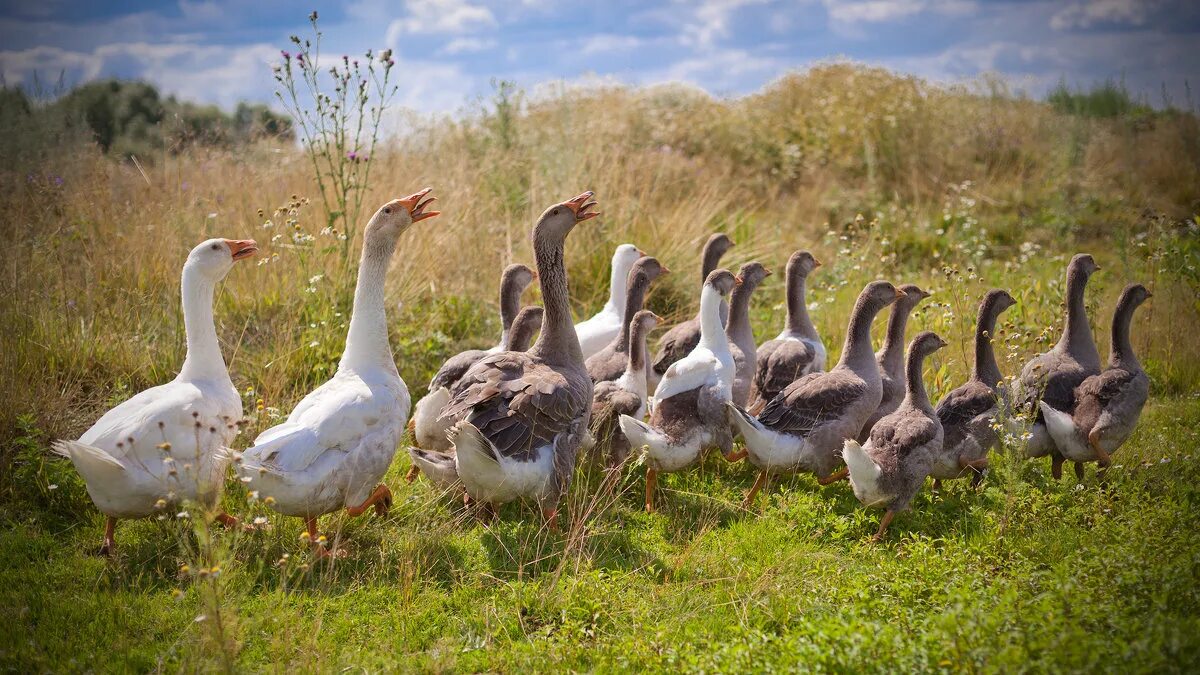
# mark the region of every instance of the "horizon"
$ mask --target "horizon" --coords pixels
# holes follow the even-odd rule
[[[677,82],[695,86],[718,98],[751,94],[784,76],[829,61],[848,60],[948,85],[977,81],[984,75],[999,75],[1014,94],[1040,99],[1061,83],[1074,90],[1120,81],[1135,99],[1160,108],[1169,103],[1191,107],[1192,46],[1200,34],[1200,4],[1173,0],[1100,0],[1094,1],[992,0],[706,0],[695,2],[624,3],[600,9],[536,0],[505,4],[466,0],[407,1],[360,0],[339,8],[316,3],[325,55],[360,55],[368,49],[395,49],[399,79],[398,105],[426,114],[454,113],[490,93],[492,80],[506,80],[531,93],[553,83],[642,86]],[[278,0],[245,7],[230,0],[182,0],[165,4],[142,0],[111,0],[78,8],[55,0],[36,4],[0,2],[0,73],[6,86],[30,87],[36,79],[69,87],[109,78],[147,81],[167,96],[230,109],[240,101],[266,103],[279,110],[270,68],[290,46],[289,35],[311,36],[307,13]]]

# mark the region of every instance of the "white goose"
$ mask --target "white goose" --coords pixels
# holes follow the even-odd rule
[[[621,332],[625,313],[628,275],[635,262],[645,254],[632,244],[622,244],[616,248],[611,265],[610,296],[604,307],[592,317],[575,325],[575,329],[580,345],[584,361],[603,349]]]
[[[228,447],[236,435],[242,412],[241,399],[232,384],[218,344],[212,308],[215,287],[237,261],[254,255],[258,250],[253,240],[210,239],[192,249],[182,271],[182,302],[188,351],[180,373],[172,382],[145,390],[106,413],[76,441],[60,440],[52,447],[57,454],[69,457],[85,481],[89,495],[108,521],[100,554],[110,555],[115,546],[114,531],[118,518],[143,518],[170,504],[192,499],[211,509],[219,497],[231,455]],[[227,526],[237,521],[223,513],[217,519]]]
[[[242,470],[249,483],[277,512],[304,518],[310,540],[317,543],[317,517],[345,507],[350,516],[358,516],[372,506],[380,516],[391,506],[391,492],[380,481],[389,468],[404,430],[410,407],[410,395],[395,366],[389,343],[383,283],[398,238],[412,223],[439,215],[439,211],[423,211],[434,199],[424,199],[431,189],[427,188],[408,197],[388,202],[375,213],[366,227],[351,320],[344,353],[334,377],[307,395],[295,408],[284,423],[263,432],[245,452]],[[331,555],[328,549],[317,546],[318,555]]]

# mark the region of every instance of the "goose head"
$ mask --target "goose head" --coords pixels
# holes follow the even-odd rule
[[[502,293],[512,293],[518,298],[537,277],[537,273],[524,264],[516,263],[506,267],[502,273],[501,285]]]
[[[433,188],[427,188],[401,199],[394,199],[381,206],[370,219],[365,230],[366,241],[393,241],[414,223],[440,215],[440,211],[428,211],[424,210],[437,198],[427,197]]]
[[[896,288],[892,283],[880,279],[867,284],[860,294],[858,302],[863,308],[877,311],[908,296],[904,292]]]
[[[1008,309],[1017,304],[1015,299],[1006,290],[1000,289],[993,289],[986,294],[982,303],[985,308],[989,308],[994,315],[998,315]]]
[[[923,331],[914,337],[909,347],[910,358],[924,358],[947,346],[947,342],[935,333],[931,331]]]
[[[1090,254],[1077,254],[1071,260],[1068,266],[1068,280],[1078,277],[1081,281],[1086,282],[1091,275],[1100,270],[1099,266]]]
[[[644,256],[637,260],[630,273],[630,277],[634,278],[638,275],[645,276],[648,281],[653,281],[663,275],[670,273],[670,269],[656,258],[651,256]]]
[[[204,241],[191,250],[185,264],[185,270],[193,270],[214,282],[223,278],[237,261],[252,257],[259,251],[254,240],[236,240],[215,238]]]
[[[548,244],[561,244],[576,225],[581,222],[600,215],[599,212],[593,211],[597,204],[593,199],[594,193],[589,190],[569,200],[555,204],[546,209],[535,224],[533,231],[533,238],[535,242],[544,241]]]
[[[741,283],[739,285],[745,286],[749,291],[755,288],[773,272],[757,261],[753,261],[743,265],[739,270],[738,277]]]
[[[903,284],[897,289],[902,295],[897,297],[897,309],[905,311],[910,311],[922,300],[931,296],[931,293],[922,289],[914,284]]]
[[[742,281],[733,275],[730,271],[723,269],[717,269],[710,273],[705,282],[705,286],[713,288],[721,297],[727,298],[736,286],[741,285]]]
[[[618,246],[615,251],[612,261],[613,270],[623,271],[628,272],[632,267],[645,253],[636,246],[632,244],[626,243]]]
[[[1142,284],[1130,284],[1124,288],[1118,301],[1118,306],[1123,307],[1128,306],[1130,310],[1139,306],[1154,295]]]
[[[643,309],[639,311],[634,315],[632,323],[635,330],[640,331],[642,335],[648,334],[656,328],[661,321],[660,317],[650,310]]]
[[[792,254],[787,263],[786,273],[789,278],[806,278],[811,272],[822,264],[812,253],[806,250],[800,250]]]

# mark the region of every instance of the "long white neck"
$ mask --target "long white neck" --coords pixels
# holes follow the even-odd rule
[[[389,342],[385,306],[385,293],[384,288],[387,270],[396,242],[388,237],[380,237],[386,241],[372,241],[368,234],[360,263],[349,331],[339,369],[358,369],[370,367],[381,367],[397,373]]]
[[[629,268],[620,266],[618,257],[614,256],[611,266],[610,295],[605,308],[616,312],[619,316],[624,316],[626,306],[627,284]]]
[[[186,381],[205,380],[217,380],[230,381],[227,369],[221,353],[214,324],[213,305],[215,283],[209,279],[196,267],[185,264],[182,276],[181,290],[187,347],[187,354],[178,378]]]
[[[720,310],[724,300],[720,293],[713,287],[707,284],[702,288],[700,308],[701,337],[698,344],[706,347],[718,355],[729,354],[729,346]]]

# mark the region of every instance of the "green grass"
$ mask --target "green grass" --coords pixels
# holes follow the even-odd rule
[[[216,584],[178,570],[183,563],[196,567],[197,534],[175,522],[127,522],[119,527],[119,555],[111,561],[93,556],[103,523],[69,475],[34,508],[5,513],[0,541],[0,610],[11,622],[0,638],[0,667],[15,670],[341,670],[688,670],[807,669],[823,671],[1188,671],[1200,666],[1200,489],[1200,400],[1193,398],[1152,402],[1135,437],[1119,453],[1105,489],[1090,468],[1084,482],[1050,480],[1046,464],[1003,457],[978,492],[959,480],[936,495],[925,489],[881,545],[868,542],[879,514],[862,511],[845,484],[822,488],[806,476],[776,482],[754,513],[738,507],[740,493],[753,480],[749,467],[712,461],[694,473],[664,477],[657,515],[640,512],[641,471],[628,472],[612,502],[595,496],[596,476],[582,476],[572,499],[572,526],[565,536],[543,532],[526,506],[509,505],[492,526],[483,526],[423,482],[396,489],[396,504],[388,517],[327,522],[352,555],[331,565],[313,560],[299,541],[299,520],[270,516],[266,532],[214,534],[222,567]],[[586,524],[578,514],[594,500],[604,503]],[[400,487],[405,461],[398,461],[388,482]]]

